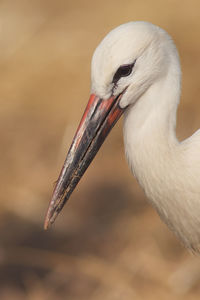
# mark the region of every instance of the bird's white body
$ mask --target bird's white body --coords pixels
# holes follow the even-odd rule
[[[126,86],[126,91],[119,102],[122,108],[126,107],[124,119],[124,139],[126,155],[130,168],[144,190],[148,198],[163,220],[176,234],[189,249],[200,251],[200,131],[198,131],[189,138],[181,142],[177,140],[175,131],[176,123],[176,112],[180,97],[181,73],[178,55],[175,45],[167,33],[159,27],[146,22],[131,22],[120,26],[109,33],[95,51],[92,63],[92,92],[103,98],[109,97],[113,88],[111,83],[113,75],[120,65],[130,64],[133,60],[137,60],[131,76],[121,78],[114,90],[114,94],[120,93]]]

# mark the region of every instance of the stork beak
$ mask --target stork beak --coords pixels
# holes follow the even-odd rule
[[[112,96],[108,99],[102,99],[92,93],[80,123],[76,132],[62,169],[53,193],[53,195],[49,205],[44,224],[44,228],[47,229],[50,224],[52,224],[68,199],[86,170],[98,151],[110,131],[122,114],[124,110],[119,107],[119,102],[123,93],[117,96]]]

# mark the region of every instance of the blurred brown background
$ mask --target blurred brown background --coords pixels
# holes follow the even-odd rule
[[[43,221],[52,190],[73,135],[89,96],[90,90],[90,62],[93,51],[105,34],[113,28],[122,23],[133,20],[146,20],[161,26],[171,34],[180,52],[183,72],[183,84],[181,104],[179,108],[177,133],[180,139],[190,134],[200,126],[200,6],[199,1],[169,0],[162,1],[158,0],[112,0],[108,1],[76,0],[21,0],[0,0],[0,117],[1,143],[0,186],[1,190],[0,205],[0,300],[21,299],[36,300],[67,299],[71,300],[80,299],[110,300],[117,299],[200,299],[200,259],[188,253],[163,224],[145,198],[144,194],[131,174],[124,158],[122,132],[122,122],[117,125],[93,162],[57,221],[55,226],[47,232],[43,232]]]

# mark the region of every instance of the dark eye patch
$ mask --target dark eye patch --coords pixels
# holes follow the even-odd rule
[[[112,82],[115,83],[117,83],[120,78],[122,77],[126,77],[130,75],[135,64],[136,60],[131,64],[123,65],[119,67],[114,75]]]

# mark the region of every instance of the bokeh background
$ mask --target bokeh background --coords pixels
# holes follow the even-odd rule
[[[54,183],[58,175],[68,148],[90,93],[90,62],[93,51],[100,41],[109,30],[122,23],[133,20],[144,20],[152,22],[164,28],[172,35],[180,52],[183,74],[182,98],[178,113],[177,133],[180,140],[191,134],[200,126],[200,5],[199,0],[149,0],[110,0],[106,1],[78,0],[1,0],[0,5],[0,174],[0,300],[20,299],[37,300],[66,299],[70,300],[81,299],[107,300],[124,299],[200,299],[200,259],[187,252],[160,220],[158,216],[147,202],[143,192],[131,174],[124,158],[122,131],[122,121],[115,127],[64,209],[53,228],[43,232],[43,221]]]

